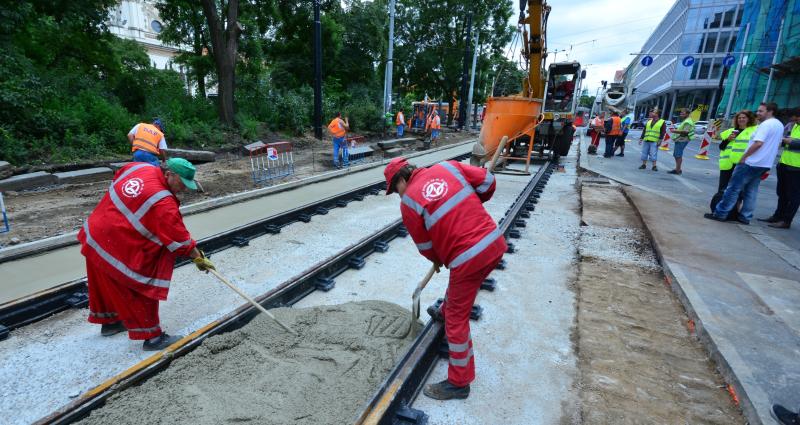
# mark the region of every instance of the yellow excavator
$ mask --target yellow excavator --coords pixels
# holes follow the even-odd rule
[[[544,0],[520,0],[520,25],[522,48],[521,54],[527,63],[528,73],[522,84],[522,92],[514,96],[500,97],[491,97],[487,99],[485,116],[478,141],[473,149],[471,164],[482,165],[494,157],[502,138],[509,138],[497,157],[503,165],[509,161],[525,161],[525,174],[529,174],[529,166],[532,160],[555,160],[568,153],[574,133],[573,121],[585,72],[578,62],[552,63],[545,72],[544,66],[547,55],[546,44],[547,21],[551,8]]]

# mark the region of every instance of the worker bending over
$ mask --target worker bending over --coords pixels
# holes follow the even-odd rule
[[[504,236],[482,205],[492,197],[495,189],[495,177],[485,169],[450,161],[442,162],[428,168],[416,168],[403,158],[395,158],[387,166],[384,172],[387,184],[387,195],[396,192],[401,196],[401,213],[403,221],[421,254],[438,266],[444,265],[450,269],[450,279],[441,313],[449,346],[448,379],[425,387],[423,393],[429,397],[441,400],[469,397],[469,384],[475,379],[473,345],[470,335],[469,316],[481,284],[500,261],[507,248]]]
[[[183,158],[173,158],[166,161],[165,169],[145,163],[131,163],[118,171],[109,189],[84,224],[78,235],[82,253],[86,258],[89,295],[89,322],[101,325],[102,336],[110,336],[127,330],[129,338],[133,340],[144,340],[143,347],[145,351],[161,350],[181,338],[163,333],[159,320],[159,301],[166,300],[176,258],[180,256],[189,256],[202,272],[215,267],[196,247],[196,243],[185,228],[176,195],[187,188],[194,190],[198,187],[194,181],[195,167]]]
[[[396,135],[398,138],[403,136],[404,134],[405,120],[404,116],[403,109],[401,108],[396,115],[395,123],[396,125]]]
[[[341,112],[337,112],[336,117],[328,124],[328,129],[333,138],[333,164],[335,168],[342,168],[339,162],[339,152],[341,149],[342,155],[342,163],[344,167],[349,167],[349,157],[348,148],[345,136],[347,131],[349,130],[349,118],[341,119]]]
[[[166,160],[164,149],[168,149],[163,132],[164,126],[161,120],[157,118],[153,120],[152,124],[140,123],[134,126],[129,132],[127,136],[132,148],[133,162],[144,162],[159,166],[161,160]]]

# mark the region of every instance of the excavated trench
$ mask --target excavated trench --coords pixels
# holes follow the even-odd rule
[[[103,407],[96,410],[79,423],[91,424],[192,423],[196,424],[245,423],[272,424],[334,424],[350,422],[403,354],[421,328],[420,322],[408,333],[411,313],[400,306],[382,301],[363,301],[299,309],[285,308],[271,310],[275,315],[294,329],[299,336],[289,335],[262,314],[240,329],[209,338],[198,348],[173,362],[168,368],[138,386],[132,387],[110,398]]]

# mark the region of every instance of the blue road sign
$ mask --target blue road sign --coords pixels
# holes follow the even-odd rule
[[[687,56],[683,58],[682,63],[685,67],[689,67],[693,65],[695,62],[695,58],[692,56]]]
[[[732,66],[735,62],[735,57],[732,55],[728,55],[726,56],[725,56],[722,62],[723,66],[728,67]]]
[[[653,58],[650,56],[644,56],[641,61],[642,66],[646,66],[645,67],[652,65],[653,61]]]

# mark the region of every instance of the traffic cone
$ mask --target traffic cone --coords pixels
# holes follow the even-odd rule
[[[669,150],[669,141],[671,140],[670,133],[671,132],[667,131],[666,130],[664,140],[658,150],[667,151]]]
[[[710,140],[713,129],[711,130],[707,130],[703,137],[702,142],[700,147],[700,151],[695,157],[696,159],[705,160],[709,160],[708,153],[708,148],[710,145]]]

